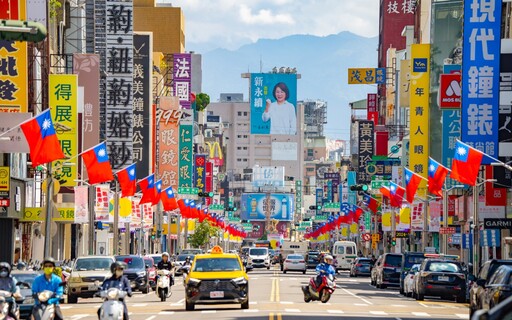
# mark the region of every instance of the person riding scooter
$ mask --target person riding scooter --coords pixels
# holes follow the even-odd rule
[[[54,274],[54,270],[56,265],[54,259],[50,257],[43,259],[42,266],[44,273],[36,277],[33,282],[32,287],[32,293],[35,300],[35,306],[33,310],[34,317],[37,319],[35,314],[38,312],[37,307],[41,304],[38,298],[38,294],[46,290],[50,291],[54,293],[53,297],[46,302],[50,305],[54,305],[55,309],[55,320],[63,320],[63,316],[59,306],[59,302],[63,294],[62,279],[58,276]]]
[[[317,275],[316,280],[315,278],[315,283],[317,287],[322,283],[322,277],[331,274],[335,277],[336,272],[335,268],[332,265],[334,258],[330,255],[325,255],[323,261],[324,259],[324,262],[317,265],[316,269]]]
[[[16,280],[11,274],[11,267],[9,263],[5,262],[0,262],[0,290],[6,291],[12,294],[9,303],[9,311],[8,315],[12,318],[18,320],[18,307],[15,300],[21,298],[20,288],[16,284]]]
[[[167,270],[172,271],[175,265],[174,264],[171,260],[170,262],[170,257],[168,253],[167,252],[163,252],[165,253],[162,253],[162,259],[157,265],[157,269],[160,270],[166,269]],[[172,276],[170,278],[171,281],[170,282],[171,286],[174,285],[174,280]],[[156,279],[157,282],[159,276],[157,276]]]
[[[132,297],[132,292],[131,288],[130,283],[127,277],[123,275],[124,269],[126,269],[126,264],[119,261],[117,261],[111,264],[110,269],[112,276],[104,281],[99,291],[107,290],[114,287],[118,289],[127,293],[128,297]],[[124,308],[123,315],[123,320],[129,320],[128,310],[124,299],[121,299]],[[100,318],[101,307],[98,311],[98,318]]]

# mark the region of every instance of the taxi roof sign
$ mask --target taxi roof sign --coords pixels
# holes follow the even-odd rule
[[[223,252],[222,248],[219,246],[217,245],[213,247],[211,251],[211,254],[222,254]]]

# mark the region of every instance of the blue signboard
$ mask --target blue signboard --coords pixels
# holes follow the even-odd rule
[[[485,230],[481,230],[480,233],[480,246],[493,247],[499,247],[501,246],[501,242],[500,235],[501,230],[495,229],[487,229]]]
[[[267,219],[267,213],[270,212],[270,219],[274,220],[287,221],[293,220],[294,208],[294,198],[292,194],[270,194],[269,200],[266,193],[249,193],[247,194],[243,194],[241,198],[241,211],[240,218],[243,220],[249,220],[254,221]]]
[[[451,164],[453,157],[455,153],[455,148],[456,140],[460,139],[461,129],[461,113],[459,109],[452,109],[450,110],[442,110],[442,131],[443,135],[442,148],[442,164],[448,168],[451,168]],[[446,188],[449,188],[456,184],[461,184],[456,182],[452,179],[447,176],[446,181],[447,185]]]
[[[297,82],[297,74],[291,74],[256,73],[258,74],[251,74],[250,99],[251,97],[251,134],[275,134],[296,135],[297,131],[297,114],[296,110]]]
[[[495,158],[498,158],[498,131],[499,97],[500,55],[501,29],[501,16],[502,0],[474,0],[464,6],[463,52],[462,79],[461,86],[463,91],[462,95],[461,116],[461,140],[467,144]],[[489,164],[490,158],[484,157],[483,164]]]
[[[462,233],[462,240],[463,248],[466,249],[472,249],[473,245],[473,234],[468,234],[464,233],[463,235]]]

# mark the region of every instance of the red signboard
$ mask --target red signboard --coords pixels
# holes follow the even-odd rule
[[[461,104],[461,95],[462,91],[461,86],[461,75],[457,73],[450,74],[442,74],[440,77],[440,84],[438,93],[439,95],[439,99],[438,103],[440,108],[460,108]]]
[[[377,94],[368,94],[367,97],[367,120],[371,120],[374,122],[374,126],[378,125],[378,114],[379,116],[377,105]]]
[[[206,192],[210,192],[214,191],[213,188],[213,163],[209,161],[206,164],[206,169],[205,184]],[[205,198],[205,203],[208,207],[211,204],[212,200],[210,197],[206,197],[208,198]]]
[[[507,188],[498,188],[494,187],[494,182],[485,182],[485,204],[488,206],[507,206]],[[488,165],[485,168],[485,177],[487,181],[493,179],[493,167]]]
[[[383,156],[387,156],[388,154],[388,149],[389,135],[388,131],[378,131],[376,132],[375,133],[376,137],[375,150],[375,155],[379,156],[379,155]]]
[[[454,227],[440,227],[439,232],[441,234],[452,234],[456,233],[456,228]]]

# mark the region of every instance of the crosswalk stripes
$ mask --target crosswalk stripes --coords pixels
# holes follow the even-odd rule
[[[428,313],[424,312],[412,312],[413,315],[419,317],[430,317],[430,315]]]

